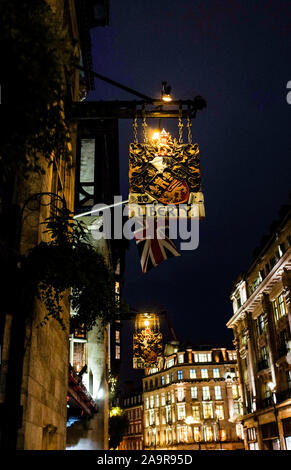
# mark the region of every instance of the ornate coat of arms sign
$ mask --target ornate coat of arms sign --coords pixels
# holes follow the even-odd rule
[[[139,369],[150,368],[154,367],[158,365],[158,361],[162,354],[163,347],[162,340],[162,335],[159,330],[159,319],[157,315],[145,313],[147,314],[138,314],[135,323],[135,332],[133,336],[133,368]]]
[[[130,143],[129,170],[129,176],[130,188],[129,201],[130,207],[135,205],[142,208],[145,214],[146,205],[151,204],[163,206],[172,205],[178,206],[184,204],[187,208],[186,213],[184,210],[184,217],[197,217],[202,218],[205,216],[203,195],[201,185],[199,150],[198,144],[186,143],[188,144],[178,143],[176,139],[172,140],[171,136],[164,129],[156,140],[152,140],[148,143]],[[194,215],[193,213],[193,205],[197,207]],[[183,217],[180,212],[178,217]],[[130,216],[135,214],[131,211]]]

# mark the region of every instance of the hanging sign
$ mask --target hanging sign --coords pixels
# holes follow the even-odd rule
[[[174,205],[174,212],[169,215],[188,218],[195,217],[201,218],[205,216],[203,195],[201,185],[199,147],[197,143],[178,143],[176,139],[172,140],[170,134],[163,129],[156,139],[152,139],[149,143],[131,143],[129,155],[129,216],[140,215],[148,215],[148,207],[153,205],[157,209],[155,216],[166,214],[159,210],[170,205]]]
[[[133,337],[133,368],[138,369],[152,368],[158,366],[159,359],[162,355],[163,348],[162,339],[162,335],[160,332],[160,324],[158,315],[150,313],[145,313],[141,314],[137,314],[135,322],[135,331]]]

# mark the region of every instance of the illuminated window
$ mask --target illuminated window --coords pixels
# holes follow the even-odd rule
[[[212,427],[208,426],[206,426],[205,431],[205,437],[206,441],[212,441],[213,439],[213,431]]]
[[[229,360],[232,361],[236,360],[237,356],[236,357],[236,352],[234,351],[228,351]]]
[[[210,399],[210,395],[209,386],[206,386],[202,388],[203,398],[203,400],[208,400]]]
[[[155,420],[155,417],[154,410],[149,410],[149,424],[150,426],[154,424]]]
[[[220,439],[221,441],[225,441],[226,439],[226,432],[224,428],[220,427],[219,432]]]
[[[195,353],[194,356],[195,362],[211,362],[212,360],[211,353]]]
[[[196,378],[196,370],[194,369],[190,369],[190,379],[192,379]]]
[[[151,396],[150,399],[150,407],[153,408],[154,406],[154,396]]]
[[[239,398],[238,387],[237,385],[233,385],[232,388],[232,395],[234,399],[238,399]]]
[[[170,376],[168,373],[166,376],[166,384],[169,384],[170,382]]]
[[[177,429],[177,434],[178,442],[187,442],[188,439],[187,434],[187,426],[179,426]]]
[[[169,405],[167,406],[166,407],[166,423],[169,423],[171,420],[171,406]]]
[[[224,414],[223,405],[216,405],[216,410],[215,408],[216,414],[217,419],[222,420],[224,419]]]
[[[164,392],[161,396],[161,404],[163,407],[166,403],[165,402],[165,395]]]
[[[220,386],[216,386],[214,387],[215,393],[215,399],[217,400],[221,400],[222,398],[221,388]]]
[[[213,417],[213,411],[212,404],[204,403],[203,404],[203,415],[204,419],[212,419]]]
[[[220,377],[220,373],[219,368],[214,368],[213,371],[213,376],[214,378],[218,378]]]
[[[192,414],[193,418],[195,418],[197,420],[201,419],[200,418],[200,416],[199,405],[196,405],[192,406]]]
[[[72,364],[76,372],[80,372],[82,369],[86,364],[86,342],[77,341],[73,341],[73,358],[71,358]]]
[[[183,378],[183,371],[182,370],[178,370],[177,374],[178,378],[178,380],[182,380]]]
[[[145,399],[145,408],[148,409],[149,407],[149,399],[147,396]]]
[[[198,392],[198,388],[196,387],[191,387],[191,398],[193,399],[197,399]]]
[[[178,355],[178,363],[184,363],[184,356],[185,355],[182,354]]]
[[[156,407],[159,407],[159,395],[156,395]]]
[[[198,442],[202,439],[201,438],[200,428],[196,426],[193,428],[194,434],[194,439],[197,443]]]
[[[165,384],[165,380],[164,376],[161,376],[161,385],[164,385]]]
[[[120,359],[120,347],[121,346],[117,345],[115,347],[115,359]]]
[[[204,378],[208,378],[208,369],[201,369],[201,377]]]
[[[271,303],[273,303],[273,307],[274,315],[276,322],[280,317],[284,317],[282,316],[286,315],[286,307],[284,298],[282,294],[281,294]]]
[[[167,368],[169,368],[173,366],[174,366],[174,358],[172,358],[168,360],[167,363]]]
[[[186,417],[185,404],[179,404],[178,406],[177,404],[178,420],[184,420]]]
[[[184,389],[182,388],[178,388],[177,393],[177,397],[179,402],[180,401],[184,400],[185,394]]]
[[[234,402],[233,406],[234,408],[234,414],[240,415],[241,414],[241,410],[240,403],[238,402]]]
[[[120,343],[120,331],[116,330],[115,333],[115,341],[118,343]]]

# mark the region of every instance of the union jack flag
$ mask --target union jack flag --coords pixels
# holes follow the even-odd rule
[[[150,220],[147,218],[142,220],[142,227],[136,230],[134,233],[139,253],[142,271],[144,273],[157,266],[165,260],[174,256],[180,256],[173,241],[168,237],[169,231],[169,224],[167,219],[161,224],[155,219]]]

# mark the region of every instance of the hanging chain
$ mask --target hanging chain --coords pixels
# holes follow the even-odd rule
[[[192,123],[189,115],[187,116],[187,120],[188,136],[188,143],[191,144],[192,144]]]
[[[145,106],[143,103],[142,110],[142,124],[144,140],[144,143],[147,143],[146,126],[147,127],[145,112]]]
[[[135,114],[132,126],[133,128],[134,143],[138,144],[138,132],[137,115],[135,110]]]
[[[178,125],[179,135],[179,144],[182,144],[183,142],[183,130],[182,113],[182,107],[180,104],[179,109],[179,121]]]

